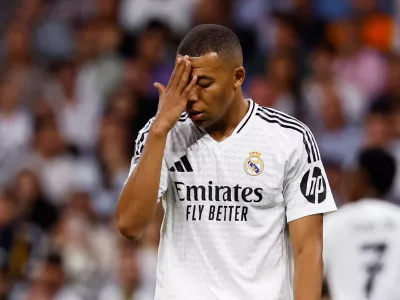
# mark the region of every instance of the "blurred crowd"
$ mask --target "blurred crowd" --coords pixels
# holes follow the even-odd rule
[[[167,83],[173,67],[177,45],[188,30],[196,24],[213,23],[228,26],[236,32],[242,43],[246,73],[244,93],[260,104],[276,108],[299,118],[311,128],[317,140],[338,206],[346,203],[346,174],[352,167],[357,154],[363,147],[374,146],[388,150],[400,163],[400,29],[397,23],[400,13],[394,0],[217,0],[8,0],[0,2],[0,299],[23,300],[59,300],[100,299],[151,300],[154,293],[159,232],[163,216],[162,207],[141,241],[133,242],[122,238],[115,225],[114,212],[119,193],[128,173],[137,131],[157,112],[158,94],[153,82]],[[400,173],[388,199],[400,205]]]

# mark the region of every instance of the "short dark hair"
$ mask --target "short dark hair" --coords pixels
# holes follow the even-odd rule
[[[368,182],[375,191],[381,196],[385,196],[390,190],[392,186],[396,172],[396,162],[394,158],[389,153],[384,150],[377,148],[368,148],[360,151],[358,162],[360,167],[365,173],[367,177]]]
[[[239,55],[242,59],[242,49],[238,38],[235,33],[228,28],[220,25],[210,24],[202,24],[204,25],[199,25],[190,30],[178,47],[178,55],[187,55],[193,57],[198,57],[213,52],[223,56],[229,56],[233,54]]]

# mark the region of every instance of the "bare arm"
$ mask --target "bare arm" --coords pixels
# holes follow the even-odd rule
[[[157,206],[157,196],[160,179],[163,155],[166,141],[166,134],[159,132],[155,129],[151,128],[142,153],[140,160],[133,173],[128,179],[121,193],[117,208],[118,226],[121,233],[128,238],[140,238],[144,230],[154,217]]]
[[[294,300],[320,300],[321,296],[323,277],[322,243],[322,230],[323,218],[321,214],[300,218],[289,223],[289,234],[294,253],[295,264],[294,285]]]
[[[187,99],[192,89],[196,85],[197,77],[193,78],[189,85],[187,85],[191,69],[191,65],[188,58],[178,60],[167,88],[157,83],[155,85],[160,94],[160,102],[157,114],[151,127],[138,163],[133,172],[128,179],[120,195],[117,210],[118,227],[121,233],[127,238],[136,239],[140,238],[146,228],[152,220],[155,214],[157,206],[157,197],[161,173],[164,152],[168,133],[175,124],[186,107]]]

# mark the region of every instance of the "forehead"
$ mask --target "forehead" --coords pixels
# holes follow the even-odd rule
[[[189,58],[191,62],[192,66],[192,75],[209,75],[214,74],[216,75],[225,72],[229,70],[230,64],[228,63],[216,53],[209,53],[199,57],[191,57]],[[177,58],[182,56],[177,55]]]

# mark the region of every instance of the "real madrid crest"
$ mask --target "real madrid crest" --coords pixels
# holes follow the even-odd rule
[[[263,171],[264,167],[264,163],[262,159],[261,158],[261,153],[254,151],[253,151],[249,153],[249,157],[245,160],[244,165],[244,169],[246,173],[252,176],[256,176],[261,174]]]

